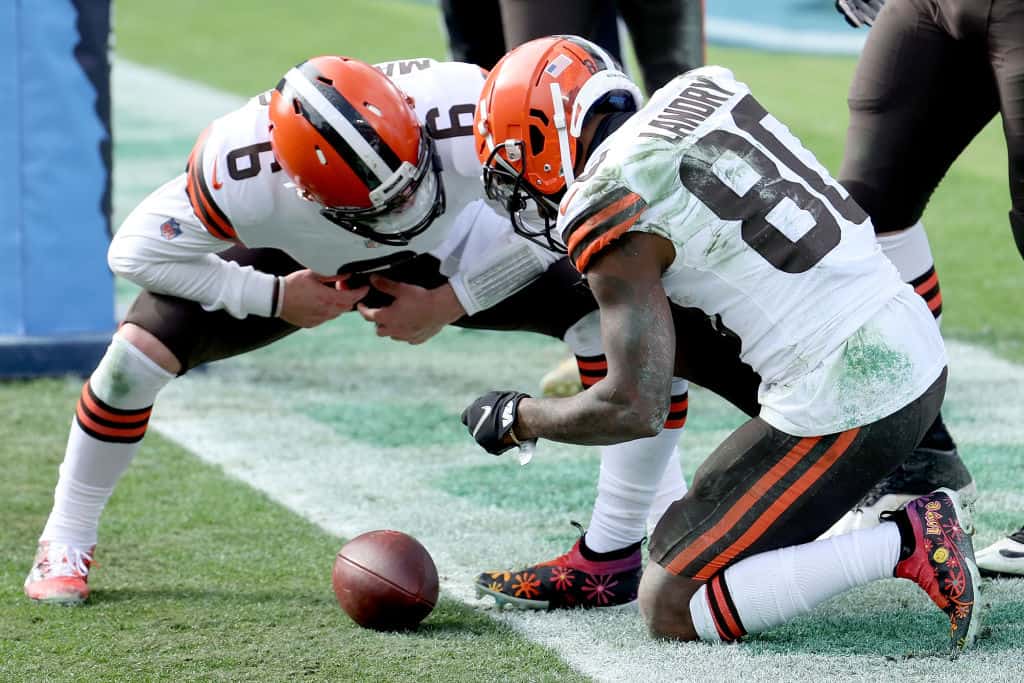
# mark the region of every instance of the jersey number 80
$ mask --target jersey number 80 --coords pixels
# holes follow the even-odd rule
[[[750,95],[746,95],[731,112],[736,125],[762,145],[782,164],[806,182],[818,194],[813,194],[802,184],[783,178],[776,162],[746,138],[722,129],[713,130],[698,140],[681,162],[678,174],[684,186],[722,219],[741,221],[741,235],[744,241],[777,269],[794,274],[808,271],[841,241],[841,229],[830,207],[848,221],[860,225],[868,216],[849,196],[843,197],[838,189],[805,164],[763,124],[769,113]],[[741,195],[721,180],[711,167],[727,152],[743,160],[760,177]],[[770,222],[768,215],[787,198],[813,218],[815,224],[795,241]]]

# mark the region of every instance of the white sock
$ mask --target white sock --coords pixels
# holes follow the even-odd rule
[[[601,464],[596,498],[590,523],[586,533],[586,546],[597,553],[616,550],[641,541],[646,534],[646,522],[668,462],[674,454],[681,429],[664,429],[658,436],[602,447],[601,452]]]
[[[669,459],[662,477],[659,483],[658,489],[649,511],[646,524],[649,538],[654,529],[670,505],[683,497],[688,489],[681,467],[681,461],[678,447],[676,447]]]
[[[688,408],[688,383],[680,378],[673,378],[669,416],[661,433],[653,437],[602,447],[597,496],[585,539],[587,548],[598,553],[611,552],[641,541],[646,534],[647,520],[654,502],[660,498],[662,480],[669,462],[675,462],[675,470],[679,470],[676,445],[685,424]],[[608,373],[601,343],[599,316],[596,311],[583,317],[567,331],[564,339],[577,358],[584,387],[589,388]],[[685,486],[671,477],[666,483],[665,497],[685,494]],[[671,500],[657,513],[660,517]]]
[[[808,612],[821,603],[852,588],[880,579],[892,577],[901,546],[899,529],[895,523],[885,522],[875,527],[801,545],[773,550],[746,558],[716,575],[689,600],[691,617],[699,638],[706,641],[735,640],[747,633],[756,633],[784,623],[796,616]]]
[[[638,542],[646,535],[647,521],[652,512],[652,506],[658,498],[668,465],[673,462],[677,478],[669,478],[669,484],[674,484],[674,490],[666,492],[664,496],[683,495],[685,490],[678,459],[677,446],[686,418],[688,386],[684,379],[674,378],[672,388],[672,405],[665,427],[657,436],[603,447],[597,494],[591,519],[586,535],[586,546],[596,552],[610,552]],[[658,513],[658,518],[664,511],[663,507]]]
[[[877,240],[883,252],[896,267],[902,279],[913,287],[918,294],[925,300],[936,319],[940,324],[942,309],[942,298],[937,275],[934,266],[934,260],[923,224],[919,221],[912,226],[899,232],[890,233],[878,236]]]
[[[83,389],[71,427],[64,460],[59,469],[60,477],[54,493],[54,506],[39,540],[60,542],[86,548],[96,544],[99,518],[118,480],[139,448],[147,426],[151,407],[157,394],[174,376],[160,367],[127,341],[115,335],[104,356]]]

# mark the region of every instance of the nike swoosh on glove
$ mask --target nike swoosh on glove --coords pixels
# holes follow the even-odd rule
[[[478,398],[462,412],[461,420],[477,443],[488,452],[496,456],[517,445],[512,432],[517,416],[517,408],[520,401],[530,395],[521,392],[511,391],[491,391]]]
[[[849,25],[855,28],[859,28],[865,26],[869,27],[873,25],[878,14],[884,4],[884,0],[836,0],[835,5],[837,11],[841,13]]]

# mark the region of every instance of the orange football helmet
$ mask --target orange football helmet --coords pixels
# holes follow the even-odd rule
[[[445,211],[445,198],[441,175],[441,165],[432,140],[422,129],[407,97],[387,77],[372,66],[354,59],[334,55],[311,58],[289,70],[272,93],[269,107],[271,144],[277,160],[296,186],[301,196],[322,205],[321,214],[347,231],[385,244],[403,245],[428,228],[432,221]]]
[[[579,153],[579,137],[589,114],[617,111],[637,111],[642,104],[640,88],[625,75],[616,61],[598,45],[577,36],[547,36],[525,43],[507,54],[494,66],[485,82],[474,120],[474,134],[477,153],[483,167],[483,180],[488,198],[499,202],[509,211],[516,232],[548,248],[564,251],[551,236],[560,199],[574,180],[574,169]],[[528,199],[532,200],[543,225],[535,226],[527,216]]]

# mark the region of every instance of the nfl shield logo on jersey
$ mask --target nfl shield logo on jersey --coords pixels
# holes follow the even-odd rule
[[[170,218],[161,225],[160,228],[161,234],[164,239],[171,240],[183,233],[178,222],[174,218]]]

